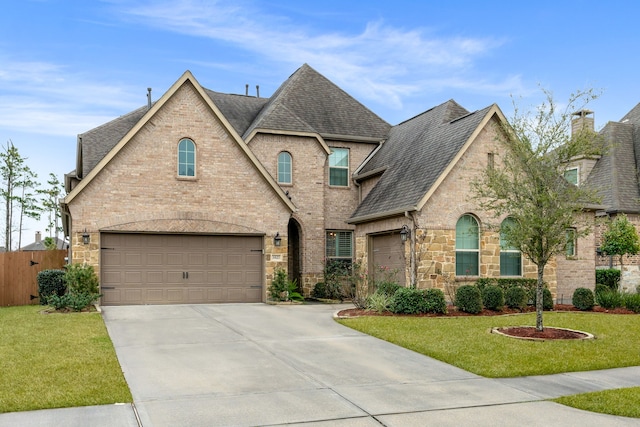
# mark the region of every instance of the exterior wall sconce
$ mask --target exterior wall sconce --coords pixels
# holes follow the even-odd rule
[[[90,242],[90,234],[86,231],[86,227],[82,235],[82,240],[84,245],[88,245]]]
[[[597,247],[596,250],[596,254],[599,256],[603,256],[603,253],[600,247]]]
[[[279,232],[277,232],[274,238],[273,242],[275,247],[280,247],[281,245],[282,238],[280,237]]]
[[[401,231],[400,230],[400,235],[402,242],[406,242],[411,233],[407,225],[403,225]]]

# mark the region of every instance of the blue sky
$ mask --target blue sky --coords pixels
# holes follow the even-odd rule
[[[591,87],[602,91],[601,97],[589,106],[595,113],[596,127],[621,118],[640,101],[640,86],[636,77],[639,62],[637,22],[640,6],[636,1],[547,1],[527,2],[328,0],[321,1],[279,0],[194,1],[95,0],[23,0],[6,2],[0,15],[0,143],[12,140],[44,183],[50,171],[61,177],[75,167],[76,135],[146,104],[146,88],[151,86],[156,100],[188,69],[204,87],[221,92],[243,94],[247,83],[253,95],[258,84],[261,96],[270,96],[302,63],[310,65],[391,124],[396,124],[451,98],[473,111],[497,102],[508,117],[512,114],[511,95],[525,108],[541,102],[540,86],[551,91],[559,102],[567,99],[571,92]],[[29,223],[22,242],[30,243],[36,230],[45,230],[43,223]]]

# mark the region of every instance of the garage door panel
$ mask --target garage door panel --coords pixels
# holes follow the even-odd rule
[[[145,264],[148,266],[160,266],[164,264],[164,255],[161,253],[147,253],[145,259]]]
[[[104,305],[232,302],[260,302],[263,297],[263,257],[262,253],[263,237],[253,236],[153,235],[149,234],[102,233],[101,238],[102,245],[101,264],[101,281],[104,288],[102,301]]]

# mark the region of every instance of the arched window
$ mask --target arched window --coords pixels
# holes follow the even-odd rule
[[[510,228],[517,227],[517,223],[513,218],[507,217],[502,221],[500,232],[500,276],[522,276],[522,259],[520,251],[515,247],[507,242],[506,234]]]
[[[455,246],[456,252],[456,276],[479,276],[479,226],[477,221],[472,215],[466,214],[460,217],[456,225],[456,242]]]
[[[178,145],[178,177],[195,177],[196,164],[196,160],[195,145],[193,141],[189,139],[182,139]]]
[[[278,156],[277,173],[277,177],[278,183],[285,184],[292,184],[292,158],[289,152],[281,152]]]

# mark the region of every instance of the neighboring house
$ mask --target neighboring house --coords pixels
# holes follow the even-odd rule
[[[49,249],[45,245],[45,243],[41,236],[41,232],[37,231],[35,235],[35,241],[32,243],[21,248],[20,247],[20,251],[40,251]],[[66,249],[66,243],[64,240],[54,237],[53,239],[56,243],[56,249]]]
[[[577,159],[567,170],[571,177],[576,177],[577,185],[591,185],[598,190],[602,198],[602,203],[606,208],[597,213],[599,217],[614,219],[620,213],[626,214],[630,221],[640,230],[640,182],[638,178],[640,167],[640,104],[638,104],[618,122],[608,122],[599,133],[604,142],[605,149],[602,155]],[[625,269],[622,282],[623,289],[633,291],[640,283],[640,255],[625,257]],[[594,130],[593,112],[589,111],[576,112],[574,124]],[[602,256],[597,250],[596,265],[601,268],[618,265],[617,257]],[[607,229],[605,224],[597,221],[594,236],[596,248],[601,245],[603,231]]]
[[[71,239],[71,261],[91,263],[100,272],[102,304],[141,304],[264,301],[275,268],[285,268],[308,294],[322,278],[326,260],[358,261],[373,275],[380,265],[395,271],[403,284],[444,288],[446,283],[484,277],[535,277],[535,267],[516,251],[500,244],[500,234],[487,228],[492,215],[478,210],[469,199],[470,180],[492,162],[499,162],[501,148],[496,138],[505,119],[496,104],[472,113],[451,100],[396,126],[391,126],[305,63],[269,98],[223,94],[203,88],[188,71],[157,101],[78,136],[76,169],[64,178],[68,193],[62,204],[65,231]],[[561,286],[561,263],[569,264],[566,271],[595,267],[594,247],[579,243],[572,246],[578,252],[548,267],[546,278],[555,295]],[[584,286],[593,287],[593,277],[585,279]]]

